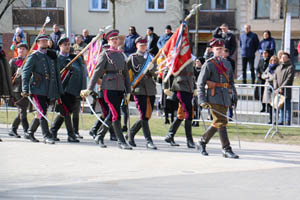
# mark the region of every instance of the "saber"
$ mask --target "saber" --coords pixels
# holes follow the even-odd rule
[[[92,112],[100,122],[108,128],[110,127],[102,120],[101,119],[96,113],[92,107],[88,98],[86,98],[87,103],[89,107]]]
[[[199,107],[200,113],[199,111],[200,115],[201,119],[202,119],[205,130],[207,130],[207,127],[205,123],[204,118],[202,114],[202,112]]]
[[[240,132],[238,130],[237,121],[236,122],[236,129],[238,140],[239,145],[239,149],[241,149],[240,135]],[[235,105],[234,107],[233,110],[234,108],[234,113],[236,120],[237,120],[236,107]]]
[[[30,96],[27,97],[31,103],[41,116],[47,120],[49,124],[50,123],[52,122],[44,115],[33,101]]]
[[[80,110],[81,126],[81,128],[84,129],[83,115],[84,109],[84,103],[82,100],[82,108]]]
[[[5,97],[5,101],[4,99],[6,106],[6,124],[8,130],[8,102],[6,98]]]

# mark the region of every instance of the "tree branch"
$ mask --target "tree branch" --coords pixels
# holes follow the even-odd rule
[[[16,0],[8,0],[6,3],[6,4],[0,14],[0,20],[4,14],[7,10],[15,1]],[[0,3],[1,4],[3,0],[1,0]]]

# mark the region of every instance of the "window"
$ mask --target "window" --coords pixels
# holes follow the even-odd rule
[[[109,10],[108,5],[108,0],[90,0],[90,10],[95,11],[107,11]]]
[[[256,0],[255,3],[255,19],[269,19],[270,17],[270,0]]]
[[[287,3],[287,12],[290,12],[291,13],[291,17],[294,18],[299,18],[300,16],[300,0],[288,0]],[[281,2],[281,7],[280,18],[283,18],[283,14],[284,6],[283,2]]]
[[[28,0],[29,2],[29,7],[38,8],[56,8],[57,6],[57,0]]]
[[[1,48],[3,44],[3,36],[4,35],[0,34],[0,44]]]
[[[166,9],[166,0],[146,0],[146,10],[149,11],[165,11]]]
[[[202,7],[201,5],[200,10],[227,10],[228,8],[228,0],[204,0],[206,1],[201,1]]]

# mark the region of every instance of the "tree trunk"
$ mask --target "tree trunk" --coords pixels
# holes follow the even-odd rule
[[[115,3],[116,3],[115,0],[111,0],[112,4],[112,17],[113,23],[112,21],[113,25],[113,29],[116,29],[116,19],[115,8],[116,10]]]

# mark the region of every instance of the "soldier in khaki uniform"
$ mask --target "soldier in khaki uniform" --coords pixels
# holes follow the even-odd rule
[[[171,146],[178,146],[180,145],[174,142],[174,137],[182,121],[185,119],[185,125],[184,125],[187,141],[187,148],[195,148],[195,146],[192,135],[193,108],[192,104],[193,94],[196,92],[195,87],[194,68],[192,63],[190,63],[176,76],[175,76],[173,80],[172,85],[169,84],[169,81],[164,84],[164,93],[168,96],[173,96],[173,99],[177,99],[179,103],[177,114],[177,118],[173,122],[165,139],[166,142],[171,144]]]
[[[111,49],[102,52],[99,59],[99,63],[89,83],[87,90],[82,90],[81,95],[86,97],[92,92],[99,78],[102,79],[101,88],[104,93],[104,98],[106,102],[109,106],[110,112],[112,119],[107,118],[106,122],[110,125],[110,120],[112,121],[112,125],[118,140],[119,148],[131,150],[132,148],[127,144],[125,139],[122,133],[120,119],[121,119],[120,112],[120,108],[121,102],[125,95],[130,94],[131,90],[128,71],[124,55],[118,50],[119,34],[119,30],[112,30],[105,35],[105,39],[107,39]],[[106,147],[103,142],[106,131],[100,133],[97,131],[98,137],[96,137],[99,141],[100,147]]]
[[[146,140],[146,147],[150,149],[158,149],[153,143],[149,126],[149,120],[152,114],[152,110],[154,106],[156,90],[156,85],[153,79],[155,75],[155,69],[156,68],[152,67],[139,82],[133,90],[134,99],[140,113],[140,119],[133,125],[131,129],[128,137],[128,141],[131,146],[136,147],[135,140],[134,142],[134,137],[138,131],[142,128],[144,136]],[[137,49],[136,53],[130,55],[127,62],[127,68],[132,71],[133,75],[133,79],[135,79],[137,75],[141,72],[143,66],[146,61],[147,57],[146,51],[147,49],[147,38],[140,37],[135,40]]]
[[[221,142],[223,151],[223,156],[227,158],[238,158],[238,156],[232,151],[227,133],[227,121],[226,114],[229,106],[237,102],[237,96],[234,84],[233,76],[233,72],[231,67],[229,63],[221,57],[223,53],[224,47],[224,41],[220,39],[216,39],[211,42],[211,45],[213,48],[214,57],[206,61],[202,68],[202,69],[197,81],[197,87],[199,98],[200,104],[204,109],[210,108],[211,113],[213,117],[213,120],[211,125],[202,136],[200,141],[200,145],[201,153],[206,156],[209,154],[206,151],[206,145],[210,140],[217,130],[218,130]],[[209,87],[206,91],[206,84]],[[230,93],[232,93],[232,99]]]

